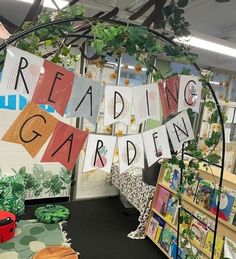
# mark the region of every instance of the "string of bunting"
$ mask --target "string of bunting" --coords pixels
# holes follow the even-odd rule
[[[46,142],[50,138],[48,145],[42,157],[40,162],[58,162],[65,166],[68,170],[72,170],[80,152],[86,143],[86,152],[83,170],[85,172],[98,168],[106,172],[110,172],[115,149],[117,145],[121,173],[134,166],[144,168],[144,154],[149,166],[161,159],[171,158],[169,138],[175,151],[179,150],[184,142],[194,139],[194,133],[186,110],[189,108],[198,113],[201,99],[202,86],[198,77],[180,75],[157,83],[132,87],[110,86],[103,87],[99,82],[79,76],[62,67],[22,50],[12,47],[8,47],[4,66],[2,74],[1,87],[8,95],[11,91],[26,96],[30,101],[3,136],[1,140],[22,145],[32,157],[35,157]],[[50,114],[39,107],[38,104],[46,104],[51,106],[62,116],[69,117],[84,117],[94,124],[97,122],[100,106],[104,96],[104,126],[119,122],[130,125],[131,119],[131,114],[134,114],[136,123],[140,124],[149,118],[160,120],[160,102],[161,102],[164,120],[172,113],[178,113],[175,117],[159,127],[139,134],[118,137],[106,135],[92,134],[78,129],[60,121]]]

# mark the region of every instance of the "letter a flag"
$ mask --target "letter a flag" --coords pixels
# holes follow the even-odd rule
[[[153,84],[138,86],[133,87],[133,105],[136,124],[139,124],[145,121],[146,119],[151,118],[156,120],[160,120],[160,104],[159,106],[160,101],[158,89],[156,82],[155,84]]]
[[[35,157],[44,144],[50,136],[56,127],[58,120],[45,111],[41,109],[31,102],[27,104],[27,105],[14,122],[5,134],[2,139],[4,141],[16,143],[23,145],[24,147],[32,157]]]
[[[104,120],[104,126],[106,126],[118,121],[123,123],[127,125],[130,125],[131,119],[132,97],[132,88],[130,87],[120,87],[108,86],[106,87],[105,88],[105,97]]]
[[[55,130],[44,154],[40,162],[59,162],[63,165],[70,171],[74,168],[78,156],[81,150],[88,135],[88,132],[78,130],[77,128],[71,126],[61,122],[59,122]]]
[[[111,168],[113,160],[114,153],[116,142],[116,137],[114,136],[107,136],[103,135],[89,134],[86,151],[84,163],[83,172],[85,172],[90,171],[95,169],[99,169],[105,172],[110,173]]]
[[[136,135],[132,135],[121,137],[118,138],[119,166],[120,172],[122,173],[124,172],[131,167],[135,167],[144,168],[144,150],[142,137],[141,133]]]
[[[183,143],[190,140],[194,139],[194,135],[190,120],[188,116],[188,115],[187,111],[183,111],[176,116],[165,124],[167,128],[168,133],[170,137],[174,150],[177,151],[181,148]]]
[[[178,112],[177,111],[178,106],[179,90],[179,77],[177,76],[174,77],[166,80],[167,81],[162,81],[158,83],[160,96],[162,106],[163,114],[164,119],[165,119],[172,113]]]
[[[13,92],[21,94],[27,97],[31,97],[33,95],[40,73],[41,69],[43,65],[44,59],[41,58],[27,52],[14,47],[8,47],[1,80],[1,85],[8,91],[8,95],[11,91]]]
[[[103,88],[101,84],[97,81],[88,79],[83,77],[76,76],[74,82],[72,91],[67,110],[66,117],[83,117],[89,120],[92,124],[96,124],[100,106],[101,98],[102,98]]]
[[[32,101],[38,104],[46,104],[50,105],[55,108],[56,111],[63,117],[68,102],[70,97],[74,78],[75,74],[71,72],[62,67],[55,64],[46,60],[44,61],[42,74],[41,72],[32,100]]]
[[[146,156],[148,164],[149,167],[157,161],[161,159],[167,158],[171,158],[171,154],[169,144],[167,132],[165,125],[158,127],[148,131],[142,133]]]
[[[180,81],[179,96],[182,98],[179,98],[178,103],[178,112],[181,112],[182,110],[186,110],[190,108],[195,112],[199,112],[199,108],[201,99],[202,83],[199,81],[199,77],[185,75],[181,75],[180,77]]]

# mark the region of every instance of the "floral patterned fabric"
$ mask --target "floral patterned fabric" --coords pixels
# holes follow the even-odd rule
[[[4,176],[0,177],[0,210],[4,210],[9,211],[15,214],[16,215],[20,215],[24,214],[25,209],[25,205],[24,204],[25,198],[24,181],[22,177],[18,176]]]
[[[134,239],[141,239],[145,238],[145,230],[149,215],[151,208],[151,204],[155,191],[155,187],[148,185],[142,181],[142,170],[137,168],[132,168],[121,174],[120,174],[118,165],[114,164],[111,171],[110,178],[111,183],[117,187],[120,191],[126,198],[140,213],[139,219],[138,219],[140,223],[137,229],[128,234],[128,237]]]

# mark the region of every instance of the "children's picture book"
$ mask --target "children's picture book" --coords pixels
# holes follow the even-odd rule
[[[154,217],[159,223],[159,227],[160,225],[163,229],[164,228],[166,223],[164,219],[163,219],[159,216],[156,214],[155,213]]]
[[[172,190],[177,190],[178,187],[180,183],[180,178],[181,172],[179,168],[177,167],[173,169],[172,176],[170,184],[170,188],[174,189]]]
[[[163,182],[166,186],[170,187],[172,177],[173,173],[174,172],[170,170],[172,169],[165,169],[163,180]]]
[[[161,186],[159,186],[159,191],[158,189],[156,200],[155,209],[159,212],[164,216],[166,215],[168,202],[170,194],[170,192]]]
[[[156,244],[160,242],[159,241],[163,228],[163,227],[159,225],[157,231],[156,236],[154,241]]]
[[[199,180],[200,179],[196,178],[193,183],[194,184],[189,185],[188,183],[186,186],[184,194],[185,195],[192,200],[194,200],[198,185],[199,181]]]
[[[204,214],[199,211],[195,211],[194,214],[194,215],[200,222],[206,224],[204,225],[212,230],[214,230],[215,226],[215,221],[210,218]]]
[[[208,230],[208,229],[205,224],[200,222],[199,220],[195,219],[194,218],[191,225],[191,229],[194,234],[194,239],[193,239],[198,245],[203,246],[204,246],[204,245],[206,238]]]
[[[165,216],[166,221],[171,222],[173,222],[177,207],[177,202],[176,198],[172,195],[170,195],[167,206],[167,210]]]
[[[157,231],[159,224],[159,222],[153,217],[151,217],[148,228],[147,233],[148,236],[153,240],[155,240]]]
[[[235,213],[232,223],[235,227],[236,225],[236,213]]]
[[[169,252],[170,246],[172,240],[173,234],[172,230],[168,227],[166,226],[163,230],[160,243],[161,247],[167,252]]]
[[[235,198],[232,196],[226,193],[221,193],[221,195],[218,194],[216,190],[215,189],[211,205],[210,211],[214,214],[216,214],[218,202],[219,196],[221,197],[220,200],[220,204],[219,217],[226,221],[228,221],[230,217],[231,211],[235,201]]]
[[[235,259],[236,259],[236,243],[229,239],[230,238],[225,237],[224,244],[224,258]]]
[[[199,205],[206,209],[206,210],[210,210],[211,208],[211,203],[212,197],[214,190],[214,189],[211,182],[204,180],[201,179],[199,182],[196,193],[195,198],[195,202]]]
[[[234,203],[231,210],[228,222],[232,224],[236,225],[236,221],[234,224],[233,220],[234,222],[234,218],[236,214],[236,190],[231,189],[226,187],[224,187],[223,190],[223,192],[230,195],[234,197],[235,201],[234,199]]]
[[[211,231],[209,230],[207,234],[207,235],[204,248],[210,253],[212,252],[213,244],[214,235],[213,231]],[[224,241],[223,243],[223,239],[219,238],[219,236],[217,236],[216,239],[215,251],[214,256],[215,254],[215,259],[220,259],[221,257]]]

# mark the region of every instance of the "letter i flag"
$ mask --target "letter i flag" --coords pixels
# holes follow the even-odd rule
[[[81,150],[88,135],[88,132],[78,130],[78,129],[64,123],[59,122],[55,130],[44,154],[40,162],[59,162],[69,170],[71,171],[75,165],[78,156]]]
[[[85,157],[84,163],[83,172],[87,172],[95,169],[99,169],[105,172],[110,173],[111,168],[113,160],[114,153],[116,142],[116,137],[114,136],[99,135],[93,134],[89,134],[88,140]]]
[[[35,91],[33,96],[32,101],[38,104],[47,104],[53,106],[58,113],[63,116],[71,94],[72,88],[73,83],[75,75],[71,72],[62,67],[55,64],[46,60],[45,60]]]
[[[43,65],[44,59],[43,59],[32,54],[14,47],[8,47],[1,80],[1,84],[7,91],[7,95],[11,92],[15,93],[17,92],[30,98],[33,94],[40,74],[41,69]]]
[[[118,138],[119,161],[120,170],[121,174],[131,167],[135,167],[144,168],[144,150],[142,137],[141,133],[136,135],[132,135],[121,137]]]
[[[30,102],[24,109],[13,123],[5,134],[2,139],[4,141],[11,142],[23,145],[24,147],[32,157],[35,157],[44,144],[50,136],[56,127],[58,120],[45,111],[41,109],[34,103]]]

